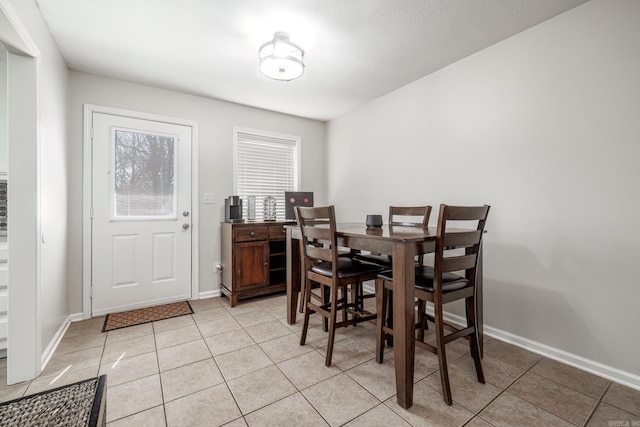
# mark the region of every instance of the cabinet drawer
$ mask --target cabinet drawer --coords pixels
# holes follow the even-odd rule
[[[261,226],[259,227],[238,227],[234,229],[234,237],[236,242],[241,242],[261,240],[267,240],[269,235],[269,230],[267,226]]]
[[[286,229],[281,225],[275,226],[275,225],[269,227],[269,239],[285,239],[286,237]]]

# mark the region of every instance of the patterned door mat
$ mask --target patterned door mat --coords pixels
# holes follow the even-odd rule
[[[0,425],[5,426],[28,427],[44,426],[52,427],[87,426],[106,426],[105,412],[106,408],[106,374],[102,376],[85,380],[69,385],[27,396],[0,404]]]
[[[102,330],[103,332],[156,321],[194,313],[188,301],[179,302],[168,304],[118,313],[108,314]]]

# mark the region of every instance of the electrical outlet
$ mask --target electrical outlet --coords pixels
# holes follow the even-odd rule
[[[215,202],[215,197],[214,193],[204,193],[204,204],[214,204]]]

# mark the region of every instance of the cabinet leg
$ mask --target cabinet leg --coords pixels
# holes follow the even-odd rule
[[[235,295],[231,295],[229,296],[230,302],[230,307],[234,308],[237,304],[237,296]]]

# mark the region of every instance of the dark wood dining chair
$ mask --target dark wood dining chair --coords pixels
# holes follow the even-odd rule
[[[412,227],[427,227],[432,209],[430,205],[424,206],[389,206],[388,219],[388,225],[391,227],[395,226]],[[382,266],[388,269],[392,269],[392,256],[384,254],[355,254],[354,258],[362,261],[371,262]],[[373,294],[365,296],[362,289],[357,289],[355,299],[359,304],[363,305],[364,299],[368,297],[376,297]],[[393,317],[392,306],[388,306],[386,321],[391,325]],[[421,266],[424,262],[424,255],[421,254],[416,257],[416,265]],[[392,340],[390,337],[387,343],[392,344]],[[389,300],[392,300],[392,295],[389,295]],[[425,304],[419,301],[418,304]],[[424,326],[426,329],[426,322]]]
[[[388,226],[420,227],[427,227],[432,207],[427,205],[427,206],[402,207],[398,206],[389,206]],[[364,261],[375,263],[390,269],[392,265],[392,259],[390,255],[382,254],[355,254],[354,258]],[[417,260],[421,265],[423,261],[423,256],[419,255]]]
[[[443,205],[440,208],[436,236],[435,262],[433,267],[423,266],[415,267],[415,295],[419,301],[429,302],[433,305],[434,315],[426,314],[423,305],[419,305],[417,328],[421,328],[426,317],[434,323],[435,345],[425,342],[423,333],[416,338],[416,345],[436,354],[438,358],[444,400],[448,405],[452,405],[452,400],[446,356],[446,344],[463,337],[469,340],[471,353],[475,366],[479,383],[485,383],[481,360],[477,327],[476,300],[477,283],[476,276],[480,247],[486,221],[490,207],[486,205],[473,207]],[[393,285],[393,278],[391,272],[382,272],[376,281],[377,323],[377,337],[376,360],[382,364],[385,338],[393,334],[392,327],[384,324],[390,291]],[[444,321],[443,316],[443,304],[465,299],[466,327],[460,328]],[[471,221],[476,227],[463,229],[458,227],[468,226]],[[446,228],[451,222],[455,223],[455,228]],[[449,333],[445,335],[445,327]]]
[[[305,344],[310,314],[315,313],[321,314],[328,323],[329,336],[325,362],[326,366],[330,366],[331,362],[336,329],[376,318],[376,314],[361,310],[349,303],[347,298],[349,286],[360,286],[363,281],[374,280],[383,269],[377,265],[339,256],[339,249],[337,245],[335,211],[333,206],[321,207],[304,207],[296,206],[296,215],[302,236],[302,244],[304,255],[304,268],[305,300],[304,321],[300,344]],[[313,292],[313,283],[319,284],[319,295]],[[337,322],[337,313],[342,311],[342,320]],[[337,298],[340,290],[341,298]]]

